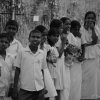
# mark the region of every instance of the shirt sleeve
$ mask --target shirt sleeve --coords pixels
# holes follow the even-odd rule
[[[96,35],[98,36],[99,42],[100,40],[100,27],[96,25],[95,28]]]
[[[81,37],[81,43],[83,44],[87,43],[86,40],[84,33],[83,33]]]
[[[61,45],[61,40],[60,35],[58,41],[55,45],[56,47],[60,47]]]
[[[22,54],[22,53],[23,52],[19,51],[16,58],[14,62],[14,66],[18,67],[19,69],[21,66]]]
[[[72,33],[70,33],[71,37],[71,40],[70,41],[72,45],[77,45],[77,41],[75,37]]]
[[[13,55],[11,55],[7,53],[6,55],[5,62],[7,63],[9,71],[13,70],[12,69],[13,64],[14,60],[12,56]]]
[[[46,57],[44,56],[42,64],[42,69],[46,69],[47,67]]]
[[[83,44],[87,43],[85,35],[87,33],[84,32],[84,28],[82,28],[80,29],[81,37],[81,44]]]
[[[22,44],[19,42],[18,43],[18,52],[20,52],[23,48]]]

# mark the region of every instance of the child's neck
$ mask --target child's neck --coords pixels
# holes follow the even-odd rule
[[[29,47],[32,52],[32,53],[36,53],[38,49],[38,46],[35,46],[29,45]]]
[[[50,46],[53,47],[56,45],[53,43],[51,43]]]
[[[5,50],[0,50],[0,54],[5,60],[6,52]]]
[[[12,43],[14,39],[14,37],[12,37],[10,41],[10,43]]]

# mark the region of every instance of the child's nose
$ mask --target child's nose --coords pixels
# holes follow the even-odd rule
[[[36,38],[35,36],[34,40],[38,40],[37,36]]]

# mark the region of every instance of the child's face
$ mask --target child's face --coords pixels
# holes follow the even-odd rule
[[[12,25],[8,25],[6,28],[6,32],[8,33],[12,33],[10,34],[15,35],[17,31],[17,27]]]
[[[63,31],[63,22],[59,28],[59,33],[61,34]]]
[[[81,27],[77,26],[71,30],[74,32],[80,32],[80,28]]]
[[[9,46],[10,45],[9,40],[5,37],[6,38],[1,38],[0,41],[0,50],[6,50]]]
[[[66,20],[64,24],[63,25],[64,30],[65,28],[69,31],[70,31],[71,25],[71,21],[70,20]]]
[[[94,22],[95,24],[95,18],[93,14],[89,14],[86,18],[85,20],[87,27],[94,27],[95,26]]]
[[[29,36],[29,41],[32,46],[36,47],[40,44],[42,36],[40,32],[36,32],[38,33],[31,33],[30,38]]]
[[[86,21],[95,21],[95,19],[94,14],[88,14],[86,18]]]
[[[59,38],[59,34],[54,34],[56,35],[52,35],[49,37],[50,41],[54,44],[57,43],[57,42]]]

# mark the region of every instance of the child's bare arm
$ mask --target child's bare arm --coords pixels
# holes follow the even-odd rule
[[[16,67],[14,80],[14,88],[17,88],[19,79],[20,72],[20,68]]]
[[[19,79],[20,70],[22,57],[21,52],[18,52],[17,56],[14,62],[15,73],[14,80],[14,88],[17,88],[18,83]]]
[[[18,84],[20,72],[20,68],[16,67],[14,80],[14,85],[13,89],[12,98],[13,100],[17,100],[18,98]]]
[[[68,41],[67,40],[65,35],[62,35],[61,39],[61,43],[59,47],[57,47],[57,49],[59,53],[59,59],[61,57],[64,51],[64,48]]]

